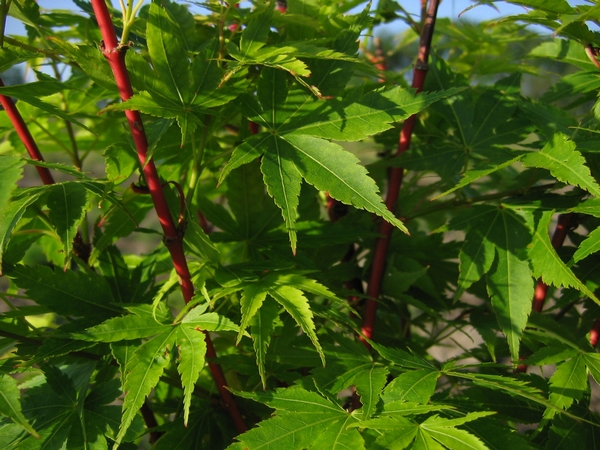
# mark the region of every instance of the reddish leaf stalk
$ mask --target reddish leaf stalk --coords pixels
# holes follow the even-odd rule
[[[367,295],[370,297],[366,304],[363,314],[362,333],[367,338],[372,339],[376,319],[377,305],[377,299],[380,294],[382,282],[385,271],[386,260],[393,227],[390,223],[382,221],[379,228],[379,233],[382,237],[378,238],[374,249],[370,280],[368,286]],[[421,34],[418,58],[414,70],[412,86],[418,93],[422,90],[428,69],[428,61],[438,8],[440,0],[430,0],[425,21]],[[391,170],[388,182],[388,189],[385,204],[393,212],[399,196],[403,178],[403,168],[399,167]],[[399,156],[409,149],[416,116],[412,115],[404,122],[400,136],[397,154]]]
[[[596,319],[590,331],[589,343],[590,341],[591,346],[595,348],[597,346],[600,336],[600,319]]]
[[[0,95],[0,103],[7,113],[16,131],[27,150],[29,155],[33,160],[40,161],[45,161],[25,122],[12,99],[8,96]],[[48,168],[36,166],[36,169],[45,186],[56,183]],[[3,82],[0,78],[0,87],[4,86]]]
[[[155,165],[152,160],[147,161],[148,142],[145,134],[141,114],[137,111],[127,110],[125,112],[150,194],[164,234],[164,242],[171,256],[186,303],[194,297],[194,289],[183,248],[183,234],[174,223],[166,199]],[[105,0],[92,0],[92,5],[103,38],[102,50],[112,69],[122,100],[126,101],[133,95],[133,91],[125,63],[125,53],[128,47],[118,43],[113,24]],[[209,368],[214,379],[225,408],[232,418],[238,432],[245,432],[247,427],[235,402],[231,393],[227,388],[227,383],[221,366],[213,362],[209,362]],[[206,355],[209,360],[216,358],[216,353],[209,335],[205,332],[207,347]]]

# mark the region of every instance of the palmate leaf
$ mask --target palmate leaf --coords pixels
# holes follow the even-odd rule
[[[214,113],[210,108],[222,105],[235,98],[239,93],[235,88],[218,86],[224,72],[219,67],[217,60],[212,58],[212,49],[209,48],[197,55],[190,61],[188,50],[189,30],[185,29],[193,18],[189,12],[179,7],[175,12],[174,5],[164,5],[159,2],[151,2],[146,33],[148,49],[154,70],[150,78],[145,75],[151,70],[143,60],[132,58],[129,62],[135,78],[141,80],[142,90],[127,101],[109,106],[106,110],[137,110],[157,117],[175,118],[181,130],[181,147],[185,144],[187,138],[202,122],[201,115]],[[174,17],[174,11],[179,17]]]
[[[553,216],[553,211],[545,211],[542,215],[537,225],[533,230],[533,240],[532,245],[528,250],[534,277],[539,278],[541,277],[546,284],[551,284],[556,287],[574,287],[598,303],[600,302],[593,292],[582,283],[560,258],[553,247],[548,234],[549,226]],[[576,257],[585,242],[591,239],[588,237],[576,252],[573,259],[577,261]]]
[[[344,98],[327,101],[318,100],[298,88],[286,96],[287,88],[286,73],[265,68],[258,85],[258,102],[251,96],[242,96],[243,110],[250,120],[265,126],[269,131],[251,136],[235,149],[229,161],[221,173],[219,184],[233,170],[263,155],[261,168],[268,191],[281,210],[289,233],[292,251],[295,252],[297,239],[295,225],[300,187],[302,178],[320,190],[328,191],[332,197],[345,203],[378,215],[402,230],[407,230],[383,204],[376,185],[356,157],[339,146],[323,139],[335,139],[349,141],[359,140],[390,128],[394,122],[405,119],[434,102],[462,90],[462,88],[436,93],[414,95],[413,91],[397,88],[372,92],[362,95],[362,91],[354,90]]]
[[[538,152],[526,154],[521,160],[524,166],[529,167],[538,167],[548,169],[554,177],[563,182],[575,186],[577,186],[589,192],[596,197],[600,197],[600,187],[591,175],[589,168],[585,164],[585,159],[576,149],[576,144],[565,135],[561,133],[556,133],[548,143]]]
[[[106,450],[108,446],[107,437],[114,438],[120,419],[120,407],[111,404],[121,393],[118,380],[95,384],[88,394],[87,389],[96,363],[86,363],[72,366],[65,373],[53,366],[42,365],[46,382],[29,389],[23,401],[23,411],[28,416],[34,418],[40,430],[40,438],[22,437],[7,448],[28,449],[49,449],[56,448],[92,450]],[[127,435],[126,440],[131,441],[139,434],[143,425],[137,419],[134,432]]]
[[[216,313],[205,313],[206,308],[197,307],[188,312],[181,322],[174,324],[170,312],[146,304],[127,307],[131,314],[110,319],[99,325],[89,328],[83,332],[72,334],[77,339],[112,343],[111,349],[121,368],[123,389],[126,394],[123,406],[123,415],[118,435],[115,441],[117,446],[125,435],[131,423],[146,397],[155,386],[169,361],[169,355],[174,345],[178,347],[178,370],[180,374],[184,391],[184,422],[188,422],[193,388],[205,363],[206,345],[204,331],[238,331],[237,325]],[[131,344],[137,339],[151,337],[147,342]]]
[[[364,442],[357,430],[348,427],[358,421],[355,417],[336,404],[316,393],[305,390],[299,387],[293,387],[285,389],[279,389],[273,392],[260,392],[254,393],[236,392],[237,395],[263,403],[276,410],[275,416],[268,420],[261,422],[259,426],[237,437],[239,441],[227,448],[233,450],[278,449],[301,450],[305,448],[347,450],[365,450]]]
[[[266,276],[259,280],[251,278],[247,281],[240,280],[243,284],[242,296],[240,301],[242,317],[237,342],[241,340],[242,335],[248,326],[252,325],[251,333],[253,337],[259,371],[263,384],[265,383],[265,369],[264,364],[267,348],[270,342],[270,336],[274,326],[273,322],[279,314],[276,307],[269,299],[267,295],[281,305],[294,319],[315,346],[324,366],[325,364],[325,354],[316,336],[313,315],[306,297],[303,292],[325,297],[334,301],[341,301],[323,285],[300,274],[275,272]],[[267,311],[261,312],[267,303]]]

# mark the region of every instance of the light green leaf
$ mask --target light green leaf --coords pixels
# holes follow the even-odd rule
[[[237,337],[236,346],[242,338],[244,330],[249,326],[250,322],[254,316],[261,307],[266,297],[267,292],[263,283],[249,283],[243,290],[240,302],[242,317],[240,327],[240,331]]]
[[[376,443],[383,448],[390,450],[402,450],[408,447],[410,443],[414,440],[418,432],[418,425],[415,423],[401,417],[399,418],[382,418],[369,421],[369,428],[378,429],[384,429],[386,432],[382,434],[377,438]]]
[[[260,157],[264,152],[266,146],[270,145],[273,138],[272,133],[258,133],[245,140],[242,144],[235,148],[230,159],[221,172],[219,179],[219,183],[220,185],[231,171]]]
[[[182,325],[177,328],[176,342],[179,350],[179,359],[178,370],[181,376],[182,384],[184,391],[184,423],[186,427],[189,420],[189,415],[193,391],[197,380],[205,364],[206,344],[206,335],[201,331]]]
[[[403,350],[394,348],[389,348],[371,341],[369,342],[373,347],[382,357],[395,364],[407,369],[423,369],[427,371],[431,371],[436,369],[435,366],[428,361],[418,356],[413,355]]]
[[[167,324],[157,322],[154,318],[146,316],[141,317],[134,314],[130,314],[125,316],[117,317],[108,320],[101,324],[86,330],[82,333],[73,334],[74,338],[88,341],[105,342],[116,342],[124,340],[130,340],[148,337],[164,332],[171,327]]]
[[[125,370],[127,374],[122,390],[126,393],[123,404],[123,414],[118,434],[113,449],[117,448],[123,439],[136,414],[144,402],[146,397],[156,385],[169,361],[169,347],[173,342],[177,333],[177,328],[171,327],[157,336],[139,346],[127,363]]]
[[[382,391],[387,382],[387,376],[389,372],[387,368],[377,367],[373,365],[366,370],[361,371],[353,377],[353,383],[360,398],[362,417],[364,419],[370,418],[374,414]]]
[[[500,207],[489,219],[491,223],[489,238],[495,246],[497,257],[487,276],[487,289],[492,301],[492,305],[500,326],[507,338],[513,362],[518,360],[520,340],[532,307],[532,301],[534,290],[534,285],[528,261],[523,253],[531,241],[531,235],[529,230],[518,215]]]
[[[460,273],[454,298],[455,300],[459,299],[466,290],[474,283],[480,280],[483,275],[489,272],[495,257],[495,250],[493,245],[487,237],[492,230],[493,221],[470,228],[465,238],[464,243],[459,254],[459,269]]]
[[[600,354],[594,353],[582,353],[582,357],[587,367],[589,372],[592,376],[596,382],[600,384]]]
[[[470,184],[476,180],[482,178],[507,167],[518,161],[521,157],[521,155],[511,158],[505,156],[504,160],[497,161],[491,160],[481,163],[466,171],[457,185],[450,189],[440,194],[431,199],[436,200]]]
[[[483,417],[493,414],[495,412],[477,412],[468,414],[464,417],[459,419],[447,419],[436,416],[429,417],[426,421],[420,424],[420,428],[429,434],[432,438],[441,443],[448,448],[458,450],[465,450],[469,449],[478,450],[488,450],[488,447],[478,438],[467,431],[455,428],[458,425]]]
[[[274,8],[274,2],[270,3],[265,11],[261,12],[249,22],[247,26],[242,33],[240,41],[240,53],[242,58],[245,59],[249,56],[256,54],[256,52],[266,44],[268,35],[271,27]]]
[[[546,284],[550,284],[556,287],[574,287],[598,303],[600,302],[593,292],[582,283],[560,258],[553,247],[549,237],[548,232],[553,215],[553,211],[545,211],[533,231],[533,241],[528,253],[530,258],[534,277],[539,278],[541,277]],[[582,249],[585,242],[589,240],[589,236],[576,252],[573,258],[576,262],[577,253]]]
[[[267,298],[261,307],[255,314],[250,322],[251,328],[250,332],[253,340],[253,345],[256,356],[257,365],[264,390],[266,387],[266,381],[267,377],[265,364],[266,362],[266,354],[271,340],[271,336],[275,327],[275,321],[279,315],[280,306],[271,299]]]
[[[17,186],[17,181],[21,179],[23,172],[22,168],[25,162],[19,158],[14,156],[0,155],[0,211],[1,213],[8,203],[14,190]]]
[[[191,77],[188,71],[189,62],[187,53],[180,40],[182,34],[179,23],[173,19],[165,7],[157,2],[151,2],[146,31],[146,37],[148,45],[148,51],[154,67],[168,90],[168,97],[184,102],[191,83]]]
[[[600,250],[600,228],[597,228],[592,231],[589,234],[583,242],[579,246],[579,247],[573,256],[573,264]],[[594,296],[590,296],[587,292],[581,291],[597,301]]]
[[[31,425],[22,413],[20,398],[20,391],[17,385],[17,381],[9,375],[5,374],[0,374],[0,414],[10,417],[12,421],[20,426],[33,436],[39,438],[39,434],[37,432]]]
[[[73,243],[78,227],[86,212],[85,207],[87,203],[87,190],[82,185],[75,183],[56,184],[51,186],[47,201],[49,212],[48,218],[54,227],[62,242],[64,254],[64,268],[66,269],[70,262]]]
[[[454,407],[447,405],[420,404],[415,402],[407,402],[403,400],[399,400],[397,401],[385,402],[383,410],[385,415],[390,417],[399,418],[405,416],[409,416],[429,413],[429,412],[454,409]]]
[[[296,113],[287,121],[277,128],[278,135],[306,135],[342,141],[358,141],[372,135],[391,128],[393,123],[404,120],[417,113],[438,100],[455,94],[464,88],[454,88],[449,90],[432,93],[415,95],[413,90],[407,90],[399,87],[387,90],[370,92],[359,99],[355,98],[343,101],[331,100],[331,106],[308,96],[296,106],[301,114]]]
[[[31,91],[30,84],[24,84],[18,85],[0,87],[0,95],[3,95],[16,98],[35,107],[47,112],[51,115],[73,123],[93,134],[92,130],[76,119],[71,115],[51,104],[42,100]]]
[[[549,399],[558,409],[567,409],[572,405],[575,400],[579,401],[587,389],[587,374],[585,361],[581,354],[578,355],[559,365],[549,381],[550,385],[550,394]],[[544,419],[548,420],[554,417],[557,412],[556,409],[547,408],[544,414]]]
[[[310,339],[318,352],[322,362],[325,366],[325,355],[316,335],[312,312],[309,306],[308,301],[300,290],[289,286],[280,286],[275,288],[268,287],[268,292],[277,302],[281,304],[294,319]]]
[[[42,191],[38,190],[30,195],[26,195],[10,202],[1,212],[0,217],[0,263],[1,265],[3,255],[12,233],[17,226],[26,211],[27,207],[28,207],[41,197]],[[0,267],[0,274],[2,271]]]
[[[406,233],[406,227],[385,206],[381,198],[378,194],[378,189],[373,179],[369,177],[366,170],[354,155],[345,151],[339,146],[330,142],[308,136],[296,135],[284,138],[295,151],[286,155],[286,157],[292,159],[306,181],[320,190],[327,191],[332,198],[360,209],[364,209],[377,215]]]
[[[261,165],[261,169],[268,192],[282,212],[286,225],[292,250],[295,255],[297,242],[295,225],[298,217],[297,208],[298,208],[302,177],[298,167],[290,156],[294,151],[293,147],[287,142],[274,136],[268,143],[267,150],[263,156]]]
[[[563,182],[586,190],[595,196],[600,198],[600,187],[591,175],[583,157],[576,149],[576,144],[565,135],[557,132],[552,138],[539,152],[529,153],[523,156],[522,161],[523,165],[527,167],[538,167],[548,169],[554,177]]]
[[[397,376],[385,389],[383,393],[382,398],[385,403],[400,401],[411,402],[415,402],[424,404],[428,403],[436,388],[437,380],[440,375],[439,371],[423,369],[421,370],[414,370],[403,373]]]
[[[277,410],[273,418],[261,422],[259,426],[237,437],[240,442],[227,448],[233,450],[283,449],[290,450],[302,450],[308,448],[327,450],[331,449],[342,450],[361,450],[365,449],[363,439],[356,429],[348,427],[357,422],[353,415],[347,412],[339,405],[334,403],[314,392],[309,392],[297,386],[285,389],[279,389],[273,392],[236,392],[237,395],[264,403]]]
[[[229,319],[215,312],[204,313],[200,307],[196,307],[182,319],[182,323],[191,326],[200,328],[201,330],[210,331],[230,331],[239,332],[239,326]]]
[[[184,243],[189,248],[191,252],[214,264],[218,263],[220,259],[220,252],[215,246],[199,224],[193,221],[189,221],[184,239]]]

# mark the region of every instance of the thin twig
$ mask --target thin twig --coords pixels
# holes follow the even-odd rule
[[[378,231],[382,237],[377,240],[374,251],[370,278],[367,293],[370,298],[367,302],[363,313],[362,332],[364,336],[370,339],[373,337],[377,307],[377,299],[380,294],[382,281],[385,271],[386,259],[393,228],[389,222],[382,221]],[[412,86],[418,93],[422,90],[428,69],[428,61],[438,8],[440,0],[431,0],[421,34],[419,52],[414,71]],[[386,198],[386,205],[389,210],[394,211],[399,195],[403,177],[403,168],[398,167],[391,170],[388,182],[388,190]],[[417,115],[413,115],[404,122],[400,136],[397,154],[399,156],[409,149],[413,130]],[[368,343],[364,341],[365,345],[369,347]]]

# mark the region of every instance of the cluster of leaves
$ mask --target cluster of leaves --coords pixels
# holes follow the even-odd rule
[[[125,57],[135,95],[123,103],[112,72],[99,46],[101,35],[90,2],[76,0],[81,12],[40,10],[35,0],[0,0],[2,24],[8,14],[26,24],[27,36],[1,36],[0,72],[25,61],[35,81],[0,88],[0,95],[16,99],[18,110],[48,162],[30,160],[8,114],[0,113],[0,243],[2,311],[0,315],[0,442],[3,448],[138,448],[150,433],[153,448],[415,449],[592,448],[600,437],[600,422],[590,384],[600,382],[600,358],[594,349],[600,327],[600,259],[599,108],[600,64],[596,59],[600,38],[586,23],[600,20],[600,4],[572,7],[564,0],[512,0],[527,12],[490,24],[438,21],[424,93],[416,94],[397,70],[379,71],[368,59],[375,24],[399,20],[411,25],[386,56],[392,62],[413,51],[420,23],[393,0],[380,1],[376,7],[355,1],[288,0],[285,10],[274,1],[241,7],[210,0],[194,15],[188,5],[164,0],[112,12],[115,23],[131,41]],[[179,281],[160,236],[133,141],[123,125],[124,110],[141,111],[149,144],[148,155],[157,165],[173,218],[178,218],[197,296],[185,305],[177,288]],[[367,346],[359,340],[363,285],[369,278],[380,219],[395,225],[383,280],[374,335]],[[221,404],[207,364],[205,333],[211,333],[220,364],[250,431],[239,435]],[[406,168],[398,208],[390,212],[380,197],[390,167]],[[419,113],[411,150],[395,158],[401,122]],[[566,244],[549,237],[557,215],[570,218]],[[51,169],[59,182],[41,187],[34,177],[36,168]],[[548,288],[543,313],[532,309],[534,293]],[[335,199],[339,220],[329,220],[325,208]],[[533,33],[526,24],[546,26],[554,36]]]

